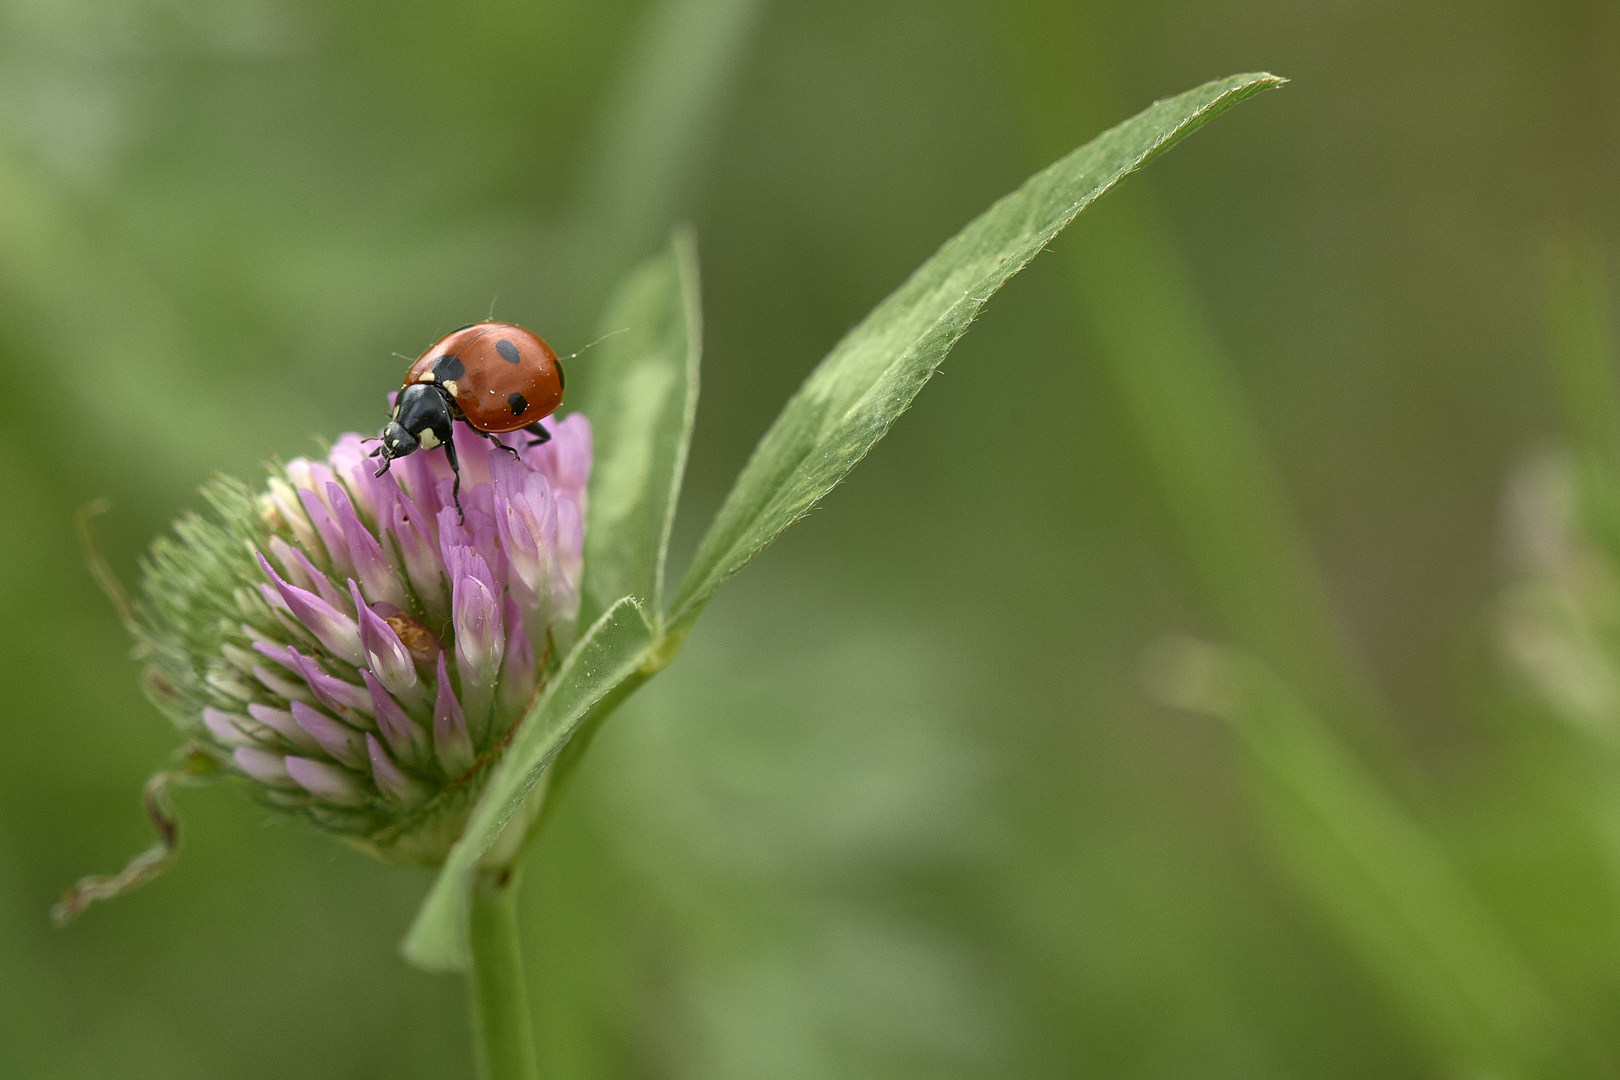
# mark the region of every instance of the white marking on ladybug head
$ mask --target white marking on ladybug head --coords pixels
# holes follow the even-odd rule
[[[436,377],[431,370],[419,375],[418,383],[431,384],[436,381]]]
[[[431,429],[424,429],[419,436],[419,444],[421,449],[426,450],[430,450],[440,445],[440,440]]]
[[[457,384],[455,380],[449,380],[439,383],[444,390],[453,397],[457,396],[458,392]]]

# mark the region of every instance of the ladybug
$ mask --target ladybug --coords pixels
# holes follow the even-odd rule
[[[540,337],[518,326],[494,321],[466,325],[435,342],[407,371],[389,421],[380,435],[381,446],[370,454],[384,458],[375,476],[387,474],[393,459],[442,446],[455,476],[451,495],[459,513],[459,469],[452,437],[451,421],[461,421],[480,436],[518,457],[518,451],[493,436],[522,429],[535,437],[528,445],[545,444],[551,436],[539,422],[560,407],[565,385],[564,371],[556,354]]]

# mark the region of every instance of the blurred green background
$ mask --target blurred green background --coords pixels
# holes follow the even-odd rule
[[[0,1],[0,346],[11,394],[0,440],[0,1077],[445,1077],[471,1074],[461,985],[410,970],[395,952],[428,877],[382,866],[269,816],[229,786],[179,793],[187,850],[169,876],[57,933],[45,914],[62,887],[149,844],[138,792],[178,739],[140,695],[124,632],[82,565],[71,518],[92,497],[113,497],[99,534],[115,570],[133,581],[137,556],[215,470],[256,478],[260,460],[381,423],[382,395],[426,342],[487,313],[539,329],[563,353],[588,343],[605,289],[679,218],[699,227],[707,325],[703,396],[678,545],[687,552],[777,407],[839,336],[963,223],[1042,164],[1156,99],[1240,70],[1270,69],[1295,81],[1219,120],[1092,209],[994,303],[890,437],[824,505],[721,593],[676,663],[609,723],[531,865],[523,901],[541,1059],[554,1078],[1452,1076],[1454,1063],[1360,939],[1274,855],[1245,753],[1220,723],[1153,704],[1138,675],[1143,648],[1170,631],[1236,641],[1267,658],[1414,817],[1549,991],[1590,1076],[1612,1069],[1620,1007],[1620,880],[1567,791],[1558,735],[1494,657],[1502,489],[1516,463],[1559,431],[1545,296],[1549,243],[1617,236],[1620,9],[1606,0],[1498,3],[859,0],[377,4],[301,0]],[[1218,421],[1252,433],[1262,454],[1229,506],[1239,536],[1276,481],[1319,568],[1329,619],[1266,601],[1266,557],[1226,551],[1176,499],[1174,453],[1197,455],[1205,387],[1176,378],[1181,355],[1236,390]],[[1131,385],[1133,348],[1172,359],[1151,394]],[[1283,546],[1276,575],[1311,580]]]

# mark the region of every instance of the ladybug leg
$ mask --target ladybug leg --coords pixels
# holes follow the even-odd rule
[[[513,454],[514,458],[521,459],[517,449],[504,443],[494,435],[474,427],[470,423],[466,426],[476,434],[485,439],[491,442],[497,447]]]
[[[464,524],[464,512],[459,501],[460,471],[453,439],[445,438],[442,443],[446,458],[453,472],[452,500],[457,510],[458,516],[458,523]]]
[[[550,442],[551,434],[542,424],[539,420],[521,429],[535,436],[528,444],[529,448]]]

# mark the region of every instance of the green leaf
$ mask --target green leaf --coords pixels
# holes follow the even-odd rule
[[[617,598],[632,595],[645,602],[655,622],[661,618],[664,566],[697,406],[701,344],[701,318],[696,247],[691,232],[678,232],[667,251],[646,261],[630,275],[606,310],[601,329],[605,337],[591,355],[577,400],[591,421],[596,451],[590,483],[584,561],[582,620],[591,620]]]
[[[992,293],[1030,261],[1078,213],[1122,178],[1225,109],[1284,80],[1264,73],[1233,76],[1157,103],[1038,173],[967,226],[860,323],[813,371],[757,446],[701,544],[674,602],[671,620],[677,640],[718,587],[831,490],[883,435],[916,395]]]
[[[637,673],[652,647],[652,630],[639,603],[627,596],[609,608],[582,637],[529,712],[523,717],[508,749],[487,784],[460,839],[452,849],[404,942],[403,951],[411,962],[428,971],[465,971],[469,961],[467,929],[473,871],[520,808],[548,765],[591,709]]]
[[[1258,765],[1262,814],[1283,863],[1451,1074],[1516,1078],[1587,1075],[1553,999],[1521,953],[1426,832],[1281,680],[1250,655],[1193,642],[1178,642],[1156,650],[1148,667],[1153,688],[1169,703],[1219,716],[1245,741]]]

